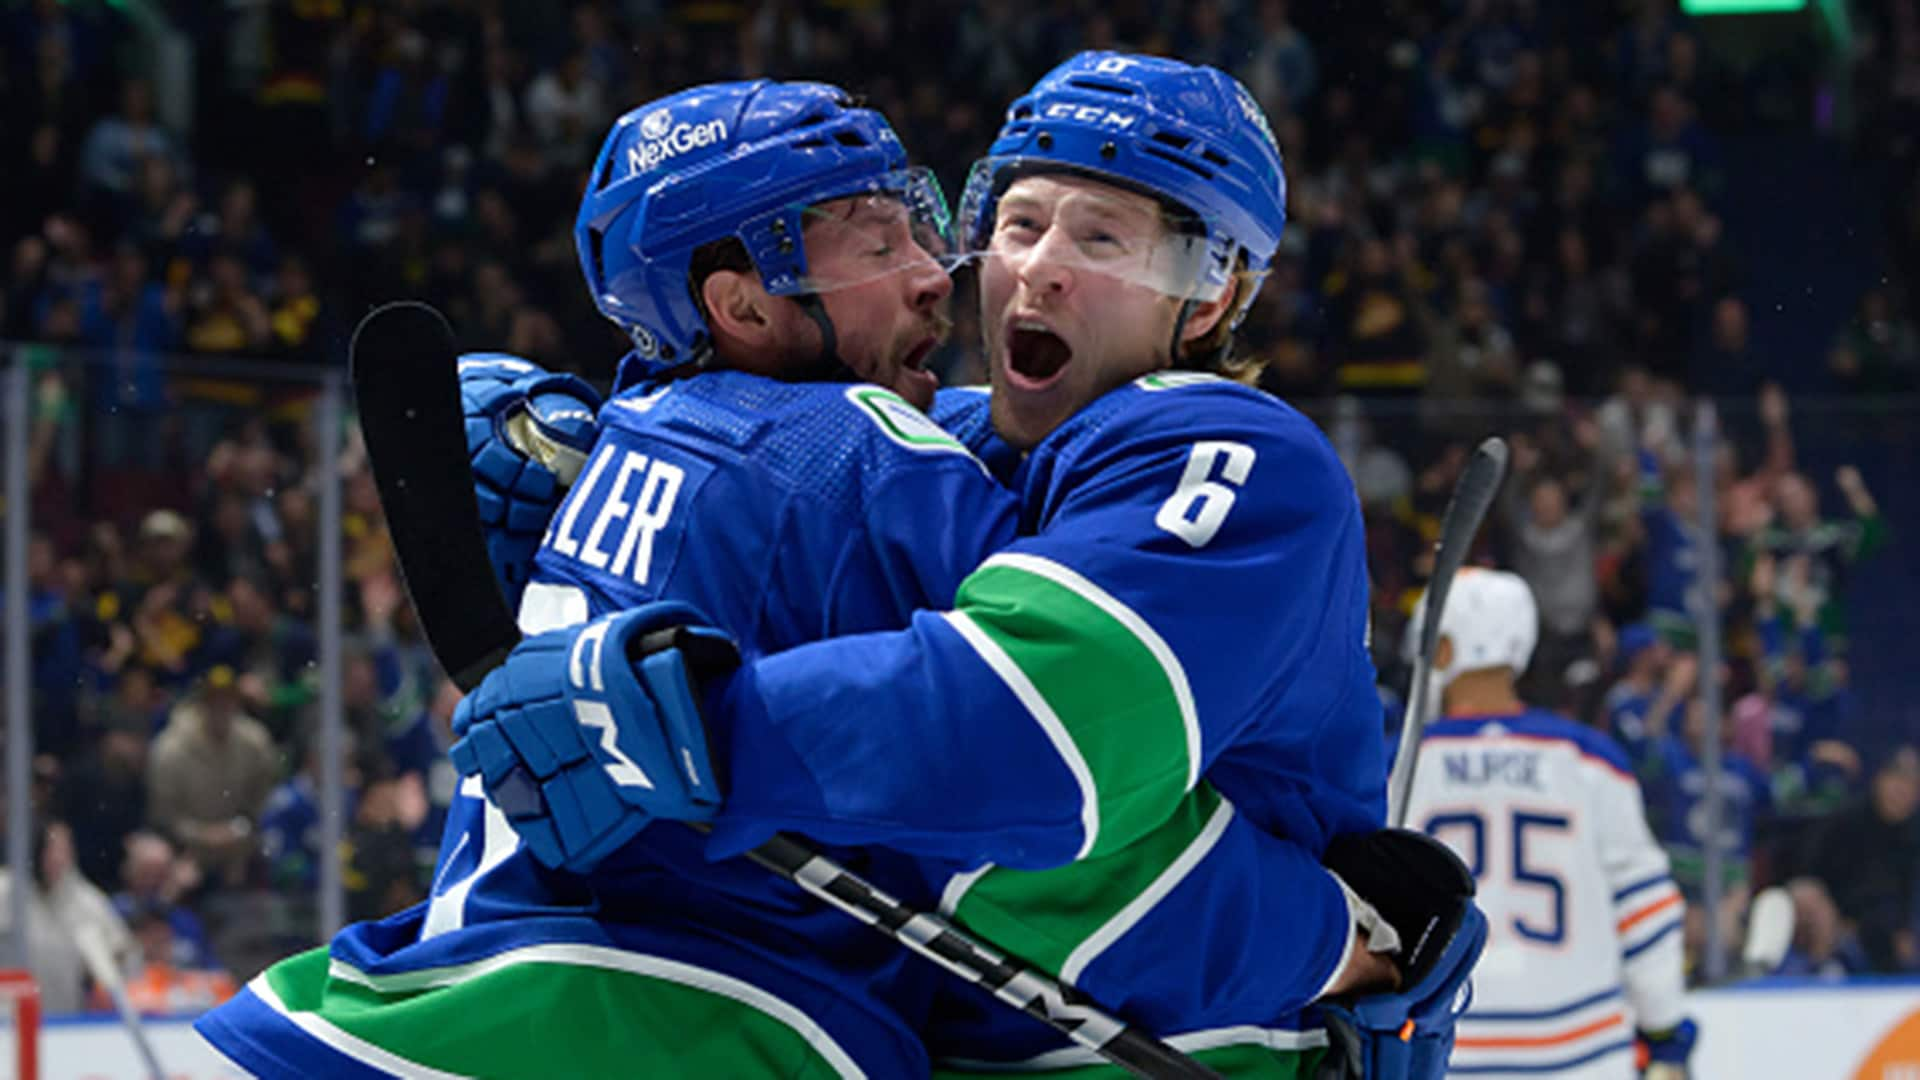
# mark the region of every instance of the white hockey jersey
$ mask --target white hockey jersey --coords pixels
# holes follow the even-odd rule
[[[1662,1031],[1683,1020],[1682,897],[1669,874],[1668,859],[1647,828],[1641,791],[1622,751],[1608,736],[1544,711],[1444,719],[1432,725],[1422,740],[1407,822],[1444,841],[1466,861],[1479,883],[1478,902],[1489,918],[1489,942],[1473,977],[1474,1003],[1459,1025],[1449,1076],[1548,1075],[1586,1080],[1634,1078],[1634,1030]]]

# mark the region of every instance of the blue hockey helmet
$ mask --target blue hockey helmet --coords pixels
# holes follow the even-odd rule
[[[1263,275],[1277,248],[1285,218],[1285,179],[1278,147],[1263,110],[1242,84],[1217,68],[1143,55],[1088,50],[1060,64],[1009,106],[1004,124],[987,154],[971,171],[958,211],[960,241],[972,252],[988,251],[999,198],[1016,177],[1037,172],[1066,171],[1080,173],[1155,197],[1189,216],[1183,243],[1191,244],[1175,285],[1180,295],[1211,299],[1227,289],[1243,255],[1247,270]]]
[[[823,83],[758,81],[706,84],[633,109],[617,120],[596,159],[575,224],[575,248],[598,310],[629,333],[641,358],[668,365],[698,358],[709,342],[708,328],[688,284],[692,256],[702,246],[731,237],[740,240],[769,293],[804,297],[859,282],[823,280],[810,273],[802,234],[809,210],[821,203],[871,193],[902,203],[911,215],[916,238],[936,256],[948,233],[947,204],[930,172],[909,167],[900,141],[881,113],[855,105],[843,90]],[[868,274],[899,269],[882,264]]]

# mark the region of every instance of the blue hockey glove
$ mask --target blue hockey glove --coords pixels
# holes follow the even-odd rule
[[[698,703],[702,687],[734,670],[739,660],[733,642],[685,604],[661,602],[526,639],[454,710],[451,760],[463,775],[480,775],[485,790],[535,856],[547,866],[581,872],[589,870],[655,818],[691,821],[710,820],[722,801]]]
[[[1447,847],[1424,834],[1404,829],[1386,829],[1336,837],[1321,859],[1392,931],[1399,944],[1393,958],[1402,977],[1398,992],[1350,997],[1324,1003],[1331,1047],[1320,1077],[1344,1080],[1437,1080],[1444,1076],[1458,1018],[1471,998],[1466,980],[1485,942],[1486,920],[1472,902],[1474,880],[1461,860]]]
[[[1471,1004],[1470,974],[1485,944],[1487,924],[1484,914],[1469,902],[1453,934],[1435,953],[1424,975],[1400,991],[1321,1003],[1329,1035],[1329,1052],[1321,1067],[1320,1080],[1444,1080],[1458,1020]]]
[[[1685,1019],[1672,1028],[1661,1032],[1639,1031],[1636,1040],[1636,1057],[1647,1080],[1684,1080],[1689,1076],[1688,1063],[1698,1036],[1698,1025],[1691,1019]]]
[[[552,374],[525,360],[501,353],[476,353],[460,357],[459,372],[467,444],[489,557],[510,611],[517,611],[534,555],[553,510],[582,467],[598,432],[596,416],[601,400],[592,387],[576,376]]]

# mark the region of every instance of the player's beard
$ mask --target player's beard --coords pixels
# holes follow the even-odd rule
[[[923,325],[923,329],[926,334],[930,334],[935,338],[936,348],[947,341],[951,335],[954,325],[952,318],[942,311],[935,311],[927,317]],[[924,334],[916,335],[916,340]]]

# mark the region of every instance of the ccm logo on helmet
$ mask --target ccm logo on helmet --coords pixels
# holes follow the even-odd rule
[[[1129,128],[1137,122],[1137,116],[1111,110],[1097,106],[1057,103],[1045,107],[1044,114],[1048,119],[1071,119],[1077,122],[1092,124],[1122,130]]]
[[[630,175],[648,171],[668,159],[690,150],[715,144],[726,138],[727,130],[723,120],[715,119],[696,124],[682,123],[675,125],[668,109],[660,109],[646,115],[638,124],[641,141],[629,147],[627,153]]]

